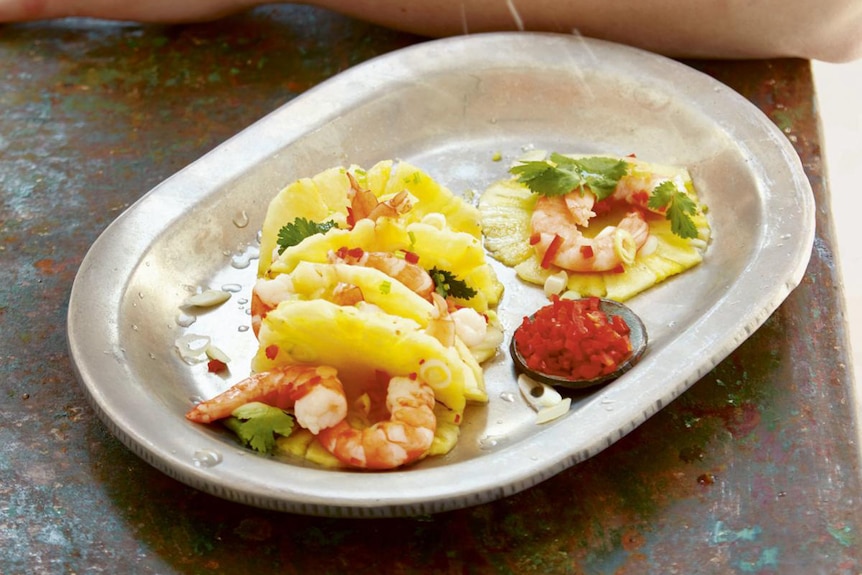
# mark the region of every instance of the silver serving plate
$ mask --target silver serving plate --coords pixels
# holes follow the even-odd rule
[[[521,491],[605,449],[670,402],[722,360],[764,322],[802,278],[814,240],[814,199],[798,158],[782,133],[748,101],[718,82],[679,63],[636,49],[575,36],[500,32],[433,41],[388,54],[352,68],[281,107],[150,191],[110,226],[94,244],[82,264],[72,291],[68,319],[68,346],[82,384],[102,420],[132,451],[163,472],[202,491],[250,505],[305,514],[340,516],[393,516],[432,513],[486,502]],[[209,398],[245,376],[256,344],[248,326],[248,300],[255,275],[256,235],[269,201],[288,182],[336,165],[356,164],[368,167],[380,159],[403,159],[415,164],[454,191],[471,196],[506,175],[510,162],[531,148],[576,153],[636,154],[644,160],[688,167],[709,213],[714,239],[703,264],[627,302],[646,324],[651,345],[637,366],[611,384],[575,400],[567,416],[536,426],[534,412],[519,396],[506,341],[485,371],[490,404],[468,408],[460,441],[448,456],[427,459],[410,468],[384,473],[327,470],[302,462],[270,459],[239,446],[230,433],[188,422],[183,416],[197,398]],[[181,360],[173,341],[187,332],[206,335],[232,358],[230,374],[222,378]],[[521,283],[508,268],[495,266],[507,289],[499,313],[508,333],[546,300],[539,289]],[[217,309],[191,316],[179,307],[197,288],[225,286],[239,291]]]

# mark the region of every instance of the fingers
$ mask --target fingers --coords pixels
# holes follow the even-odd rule
[[[216,19],[260,4],[262,0],[189,0],[177,2],[176,0],[140,0],[136,1],[118,0],[0,0],[0,22],[15,22],[53,19],[69,17],[88,17],[112,20],[173,23]]]

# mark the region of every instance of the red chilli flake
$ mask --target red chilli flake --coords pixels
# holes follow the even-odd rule
[[[589,298],[578,300],[564,300],[554,295],[551,304],[538,310],[532,319],[525,317],[520,327],[515,333],[516,344],[528,367],[542,373],[576,379],[589,380],[612,372],[633,352],[629,336],[629,327],[620,316],[609,317],[599,308],[599,298]]]
[[[584,245],[580,247],[580,252],[583,257],[589,259],[594,257],[594,252],[592,246],[588,245]]]
[[[213,373],[220,373],[226,371],[227,367],[226,363],[223,362],[217,359],[212,359],[207,362],[207,368],[208,372]]]
[[[554,258],[562,245],[563,239],[560,235],[555,235],[554,238],[549,245],[541,261],[541,267],[545,269],[549,268],[552,263]]]
[[[419,260],[418,254],[404,250],[404,258],[407,263],[413,264],[417,264]]]
[[[270,360],[274,360],[277,356],[279,352],[279,346],[273,344],[266,347],[265,352],[266,357]]]

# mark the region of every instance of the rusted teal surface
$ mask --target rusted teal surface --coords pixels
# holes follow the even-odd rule
[[[494,503],[435,516],[387,520],[344,520],[285,515],[225,502],[174,482],[126,450],[95,417],[75,380],[65,346],[65,314],[73,277],[89,245],[120,212],[160,181],[297,94],[359,61],[420,41],[308,8],[280,7],[213,24],[173,27],[117,25],[89,22],[0,26],[0,497],[0,573],[60,573],[325,573],[830,574],[862,573],[862,495],[843,313],[810,70],[804,60],[692,63],[741,92],[780,125],[800,153],[818,201],[816,244],[803,283],[759,331],[684,395],[605,452],[525,492]]]

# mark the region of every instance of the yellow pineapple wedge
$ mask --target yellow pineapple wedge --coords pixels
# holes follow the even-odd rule
[[[427,270],[434,268],[446,269],[478,292],[472,299],[457,302],[483,313],[498,304],[503,288],[492,268],[488,265],[482,242],[471,234],[441,227],[420,221],[409,223],[393,219],[385,218],[376,222],[361,219],[352,230],[334,228],[325,233],[309,236],[297,245],[286,248],[269,266],[266,276],[271,277],[284,273],[290,273],[302,262],[324,263],[328,261],[328,254],[342,247],[359,248],[368,252],[385,252],[395,254],[407,251],[418,255],[418,264]]]
[[[481,238],[481,224],[477,208],[455,195],[424,172],[408,163],[386,160],[377,163],[367,171],[357,166],[330,168],[310,178],[301,178],[282,189],[270,203],[262,228],[260,258],[257,273],[262,276],[267,273],[273,261],[273,253],[277,246],[278,233],[282,226],[301,217],[316,222],[334,221],[338,227],[344,227],[347,218],[348,192],[351,186],[347,173],[351,171],[359,186],[370,190],[382,200],[406,190],[414,200],[414,207],[401,220],[405,223],[418,222],[430,214],[442,214],[449,229],[469,234],[476,238]]]
[[[454,410],[463,410],[467,397],[475,401],[488,401],[483,382],[478,379],[474,366],[467,363],[457,349],[443,346],[437,339],[425,333],[415,321],[375,311],[364,311],[352,306],[340,306],[324,300],[286,300],[264,317],[259,334],[260,347],[252,362],[254,371],[268,371],[281,364],[308,364],[333,366],[339,373],[361,380],[372,379],[376,372],[383,371],[392,376],[419,373],[434,389],[437,400]]]
[[[492,256],[505,265],[514,266],[526,260],[534,253],[529,243],[530,235],[530,219],[537,196],[524,186],[513,180],[504,180],[491,185],[480,197],[479,205],[482,221],[485,247]]]
[[[612,272],[581,272],[567,271],[566,292],[573,297],[595,296],[624,301],[668,278],[699,264],[710,239],[710,228],[703,205],[699,202],[691,177],[685,168],[650,163],[630,158],[616,158],[627,163],[627,177],[646,182],[672,180],[681,184],[680,188],[696,204],[696,212],[689,216],[697,231],[696,238],[682,238],[671,232],[671,223],[662,214],[646,212],[651,237],[638,253],[632,263]],[[515,269],[517,276],[527,282],[545,287],[549,277],[561,273],[561,269],[552,265],[544,269],[530,243],[532,232],[530,222],[538,195],[514,177],[491,184],[481,196],[478,205],[483,220],[484,244],[490,255],[502,263]],[[612,225],[626,213],[628,206],[620,205],[610,213],[591,221],[591,227],[580,230],[586,236],[594,235],[606,225]],[[584,158],[572,155],[568,158]]]
[[[337,369],[349,398],[361,395],[365,383],[375,380],[380,370],[392,376],[416,373],[433,388],[439,406],[436,411],[444,418],[438,421],[432,452],[438,454],[448,452],[456,443],[466,401],[487,402],[482,370],[472,356],[455,347],[446,347],[420,329],[417,323],[408,319],[375,311],[362,311],[354,307],[337,305],[317,298],[317,300],[285,300],[264,318],[259,334],[260,348],[253,360],[254,371],[268,371],[281,364],[303,363],[332,366]],[[281,446],[285,452],[314,455],[317,462],[326,465],[328,460],[312,449],[316,442],[305,442],[300,435],[292,440],[288,439]]]

